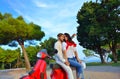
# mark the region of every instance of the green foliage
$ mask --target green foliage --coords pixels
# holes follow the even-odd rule
[[[0,49],[0,62],[5,62],[6,61],[5,59],[6,55],[5,57],[6,53],[4,53],[4,51],[1,47]]]
[[[95,53],[91,50],[87,49],[82,51],[84,52],[83,53],[87,56],[93,56],[94,54]]]
[[[17,59],[20,52],[19,52],[16,50],[5,50],[1,48],[0,49],[0,63],[2,63],[1,67],[2,66],[3,66],[2,69],[4,69],[4,66],[9,63],[15,62]]]
[[[120,61],[120,50],[118,50],[117,55],[118,61]]]
[[[0,19],[1,17],[0,24],[0,30],[1,28],[0,33],[0,44],[7,44],[12,41],[14,40],[18,41],[19,40],[25,41],[26,40],[41,40],[41,38],[45,35],[43,31],[41,31],[41,27],[33,23],[31,23],[27,24],[24,20],[22,16],[16,17],[18,18],[13,18],[11,14],[5,13],[3,16],[0,12]]]
[[[101,0],[99,3],[93,2],[92,1],[84,3],[84,4],[80,10],[77,15],[77,22],[79,25],[77,28],[77,38],[79,42],[79,44],[85,48],[92,50],[97,51],[101,54],[103,53],[99,51],[101,50],[101,48],[107,45],[108,47],[109,45],[109,49],[112,50],[113,53],[116,53],[116,48],[115,48],[118,42],[119,44],[120,40],[120,32],[117,31],[120,31],[120,10],[119,6],[120,4],[120,0],[108,0],[110,1],[106,0]]]
[[[114,55],[110,54],[107,56],[112,59],[112,62],[114,60],[113,56]]]
[[[40,43],[42,50],[43,48],[47,49],[49,55],[52,56],[54,54],[52,53],[54,49],[54,45],[57,40],[54,38],[50,37],[47,41],[46,39],[45,41]]]
[[[117,58],[119,62],[120,60],[120,50],[118,50],[117,53]],[[114,59],[112,54],[109,54],[109,56],[112,60],[113,62]]]
[[[97,7],[99,7],[99,4],[91,2],[87,3],[89,2],[85,3],[84,4],[78,13],[77,16],[78,21],[77,21],[79,25],[77,29],[78,34],[77,32],[78,37],[77,38],[80,43],[80,45],[81,45],[85,48],[86,48],[90,49],[95,50],[97,46],[102,46],[100,45],[104,44],[103,40],[101,40],[102,34],[102,30],[99,28],[101,28],[97,21],[96,22],[96,17],[97,17],[95,13]]]
[[[30,46],[26,48],[26,53],[27,51],[30,62],[31,65],[34,66],[35,62],[36,64],[37,58],[36,56],[37,54],[41,49],[39,46]]]
[[[15,51],[11,50],[4,50],[0,48],[0,62],[10,63],[16,60],[19,53],[18,51],[14,50]]]
[[[113,62],[101,64],[102,63],[86,63],[87,66],[115,66],[120,67],[120,61],[117,62],[119,63],[113,63]]]
[[[28,46],[26,49],[26,53],[27,51],[30,62],[31,65],[34,66],[37,60],[37,57],[36,56],[38,52],[42,49],[47,49],[48,54],[51,56],[54,54],[52,53],[54,49],[54,44],[56,41],[56,39],[51,37],[47,40],[45,40],[45,41],[40,43],[40,46]],[[47,61],[48,64],[49,62],[49,60],[45,60]]]
[[[18,16],[17,18],[13,18],[11,14],[7,13],[3,14],[3,16],[0,12],[0,44],[7,44],[15,40],[16,41],[17,41],[22,48],[22,52],[23,50],[26,65],[26,69],[29,70],[30,70],[30,66],[29,59],[28,59],[26,51],[23,49],[25,49],[24,46],[24,42],[27,40],[38,40],[40,41],[45,35],[45,34],[42,30],[41,32],[41,28],[40,26],[33,23],[26,23],[23,18],[22,16]]]

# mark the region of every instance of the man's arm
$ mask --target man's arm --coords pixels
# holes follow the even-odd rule
[[[66,65],[70,65],[69,61],[68,63],[68,58],[66,52],[66,43],[63,42],[62,45],[63,55],[66,61],[65,63]]]
[[[66,54],[66,50],[63,50],[63,54],[65,59],[65,64],[69,66],[70,64],[68,61],[68,59]]]
[[[55,56],[58,58],[60,58],[58,59],[64,63],[65,62],[65,58],[64,60],[63,56],[60,55],[59,52],[60,51],[62,50],[60,47],[59,43],[55,43],[55,44],[54,48],[57,49],[58,52]]]

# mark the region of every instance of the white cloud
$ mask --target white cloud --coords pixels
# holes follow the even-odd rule
[[[38,0],[32,0],[33,4],[38,7],[41,8],[56,8],[57,5],[55,4],[47,3],[47,2],[43,0],[44,1]]]
[[[48,6],[49,5],[39,1],[36,1],[34,0],[35,5],[38,7],[43,8],[47,8]]]
[[[19,15],[23,15],[23,13],[19,10],[15,8],[14,7],[14,11],[16,11]]]

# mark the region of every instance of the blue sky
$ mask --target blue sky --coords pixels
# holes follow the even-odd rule
[[[20,15],[23,16],[27,23],[28,22],[34,22],[34,23],[39,25],[41,26],[43,31],[44,31],[46,35],[43,40],[48,38],[50,37],[54,37],[55,39],[57,34],[62,32],[63,33],[67,32],[68,33],[72,34],[77,32],[76,29],[76,28],[78,25],[76,21],[77,21],[76,17],[77,13],[83,4],[83,3],[87,1],[92,1],[90,0],[0,0],[0,12],[3,13],[10,13],[14,16],[12,17],[16,17]],[[83,48],[80,45],[78,48],[81,53]],[[74,40],[78,43],[75,37]]]
[[[5,13],[7,12],[12,14],[15,18],[16,17],[20,15],[22,15],[27,22],[31,22],[31,21],[41,26],[43,31],[44,31],[46,35],[46,39],[47,38],[51,36],[55,37],[59,32],[67,32],[71,34],[76,33],[76,29],[77,25],[76,20],[76,16],[79,9],[80,9],[84,2],[89,1],[91,0],[0,0],[0,12]]]

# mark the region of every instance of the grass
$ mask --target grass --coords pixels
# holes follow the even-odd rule
[[[120,61],[118,61],[118,63],[111,62],[109,63],[103,63],[105,64],[99,63],[86,63],[87,66],[119,66],[120,68]]]

